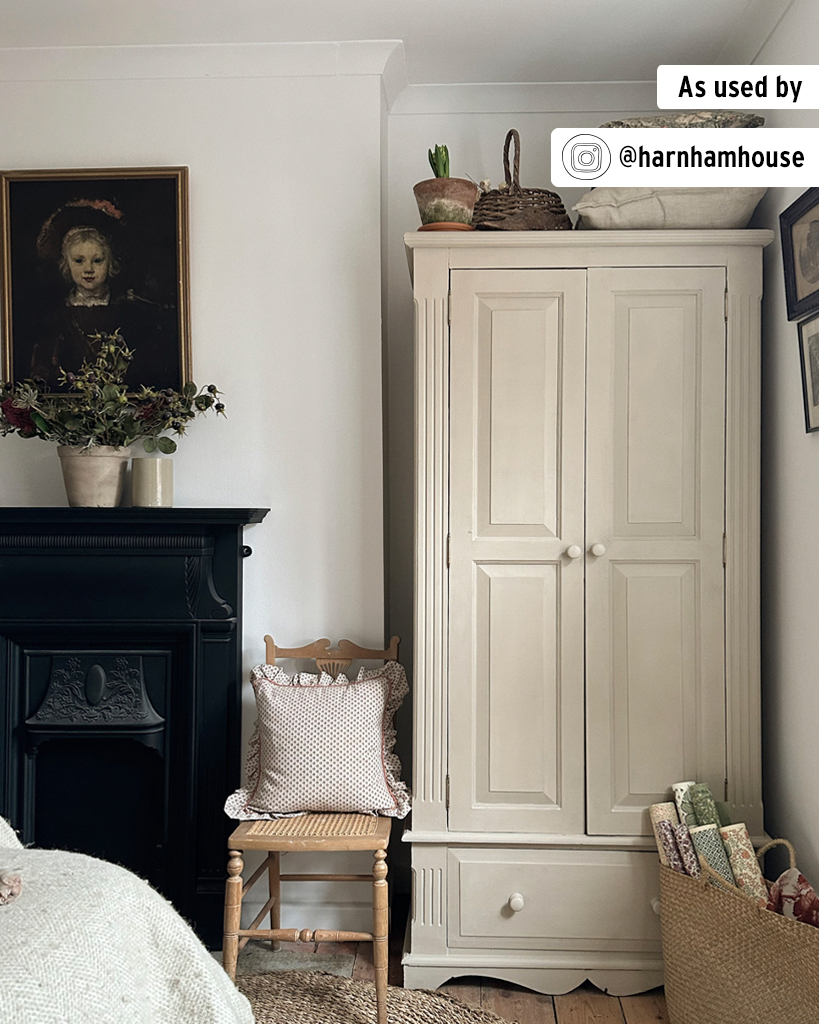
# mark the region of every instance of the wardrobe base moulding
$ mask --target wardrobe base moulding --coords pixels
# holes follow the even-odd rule
[[[661,958],[654,962],[649,969],[637,970],[619,969],[581,970],[540,967],[518,966],[512,962],[506,964],[471,958],[467,961],[448,960],[444,963],[433,958],[417,957],[413,955],[404,959],[404,988],[434,990],[450,980],[474,975],[497,979],[548,995],[561,995],[574,990],[587,981],[614,998],[633,995],[662,986],[664,977]]]

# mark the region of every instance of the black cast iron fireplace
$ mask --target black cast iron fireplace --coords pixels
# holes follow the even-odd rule
[[[238,785],[240,756],[241,619],[242,561],[251,551],[243,542],[243,525],[262,522],[265,509],[57,509],[0,508],[0,811],[20,832],[23,842],[84,852],[123,864],[149,880],[166,895],[212,949],[221,943],[226,840],[231,826],[222,809],[225,797]]]

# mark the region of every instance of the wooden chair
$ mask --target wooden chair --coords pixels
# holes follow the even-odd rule
[[[268,939],[276,950],[280,941],[298,942],[373,942],[373,954],[378,1024],[386,1024],[389,918],[386,856],[392,821],[389,817],[342,813],[311,813],[300,817],[242,822],[228,840],[228,878],[226,883],[223,950],[223,966],[230,978],[235,979],[238,953],[251,938]],[[362,881],[373,882],[373,933],[345,931],[284,929],[280,927],[281,881]],[[335,676],[349,668],[353,659],[398,660],[399,637],[393,637],[387,650],[365,649],[347,640],[341,640],[337,649],[331,649],[329,639],[323,639],[299,648],[278,648],[270,636],[265,636],[267,664],[275,665],[277,658],[313,659],[317,667]],[[374,855],[372,874],[295,873],[283,875],[280,871],[281,854],[297,851],[344,852],[351,850],[372,850]],[[266,872],[268,880],[269,899],[248,929],[240,928],[242,900],[251,888]],[[266,858],[245,884],[241,876],[244,865],[242,853],[247,850],[266,851]],[[261,922],[269,912],[271,928],[258,928]]]

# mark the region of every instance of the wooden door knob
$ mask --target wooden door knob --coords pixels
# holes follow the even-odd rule
[[[592,546],[590,550],[593,555],[599,557],[603,556],[607,550],[605,545],[601,543],[597,543]]]
[[[569,558],[574,559],[579,558],[582,554],[582,550],[579,546],[575,545],[571,545],[566,549],[565,553]]]

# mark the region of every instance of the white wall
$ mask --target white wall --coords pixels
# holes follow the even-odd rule
[[[753,224],[774,229],[778,237],[765,253],[765,289],[763,331],[763,505],[762,509],[763,762],[766,826],[769,834],[785,836],[795,844],[801,869],[811,881],[819,877],[819,804],[816,724],[819,720],[817,609],[819,605],[819,530],[816,523],[819,506],[819,433],[805,433],[797,326],[787,321],[778,215],[804,191],[800,189],[770,189],[757,212]],[[817,23],[816,0],[796,0],[753,62],[757,64],[799,64],[814,62]],[[765,111],[768,127],[819,127],[819,111],[788,112]]]
[[[379,647],[383,637],[383,604],[380,241],[382,90],[377,55],[351,47],[346,49],[346,74],[338,74],[339,46],[304,47],[301,60],[278,47],[152,47],[91,51],[0,51],[1,166],[8,169],[186,165],[190,168],[191,300],[194,380],[216,383],[225,395],[228,420],[205,417],[193,424],[174,457],[176,506],[271,507],[267,520],[245,532],[254,555],[245,562],[244,670],[262,659],[264,633],[293,646],[322,636],[354,638]],[[42,441],[7,437],[0,442],[0,501],[5,505],[65,505],[55,449]],[[255,716],[251,690],[245,686],[245,736]],[[300,927],[332,927],[330,920],[302,920]]]

